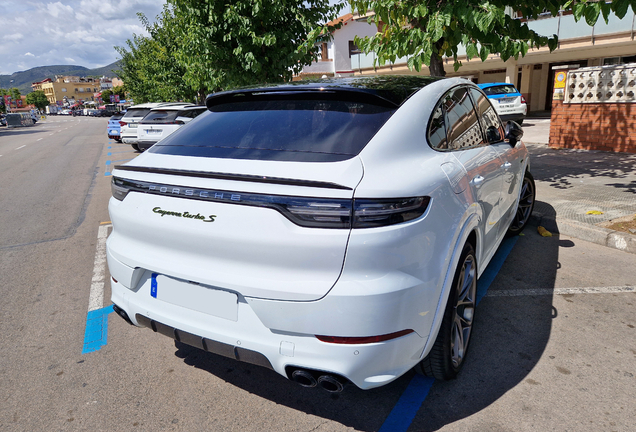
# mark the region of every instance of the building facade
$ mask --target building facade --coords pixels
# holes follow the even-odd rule
[[[101,92],[101,84],[99,79],[89,78],[74,76],[56,76],[54,80],[48,78],[40,82],[33,83],[32,87],[34,91],[40,90],[44,92],[51,105],[58,105],[62,106],[72,103],[78,103],[97,100],[95,94]]]
[[[570,12],[562,12],[556,17],[546,14],[528,22],[528,27],[542,35],[549,36],[556,34],[559,40],[558,48],[551,53],[547,47],[529,50],[525,56],[503,62],[498,55],[490,55],[484,63],[479,58],[467,59],[464,50],[460,47],[458,58],[462,65],[458,71],[453,70],[453,58],[444,58],[446,77],[464,77],[477,83],[506,82],[514,84],[526,98],[529,111],[551,111],[552,93],[555,71],[563,69],[636,62],[635,17],[632,11],[621,20],[612,13],[607,24],[601,16],[595,26],[588,26],[584,19],[576,22]],[[355,36],[373,36],[376,32],[376,27],[368,24],[366,18],[349,14],[339,18],[346,24],[333,33],[333,40],[327,44],[327,59],[323,58],[303,70],[299,77],[323,74],[330,76],[350,76],[388,74],[429,75],[428,68],[423,66],[421,73],[408,69],[406,56],[392,63],[379,66],[374,53],[364,54],[351,49]],[[329,60],[333,65],[330,69]]]

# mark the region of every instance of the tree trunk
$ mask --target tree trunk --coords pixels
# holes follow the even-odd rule
[[[445,72],[442,58],[436,53],[432,53],[430,62],[429,71],[431,76],[441,77],[445,77]]]

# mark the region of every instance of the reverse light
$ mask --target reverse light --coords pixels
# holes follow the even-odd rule
[[[388,334],[375,336],[359,337],[351,337],[329,336],[315,335],[316,338],[323,342],[337,344],[366,344],[382,342],[393,339],[395,339],[414,332],[412,329],[408,329]]]

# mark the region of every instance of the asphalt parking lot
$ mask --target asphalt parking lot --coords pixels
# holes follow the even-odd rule
[[[110,168],[137,155],[129,146],[116,144],[105,137],[105,119],[51,118],[26,131],[0,131],[0,202],[7,203],[0,211],[0,347],[0,430],[86,430],[351,431],[632,431],[636,429],[636,313],[636,268],[633,254],[554,232],[553,237],[540,236],[534,226],[504,244],[480,281],[481,300],[477,312],[474,337],[465,369],[455,381],[443,382],[424,379],[411,372],[385,387],[365,392],[350,386],[341,394],[330,394],[318,388],[304,389],[269,370],[200,351],[148,330],[132,327],[110,311],[108,275],[101,253],[109,225]],[[97,330],[91,327],[89,310],[100,311]],[[525,140],[535,133],[527,120]],[[539,158],[533,166],[541,167]]]

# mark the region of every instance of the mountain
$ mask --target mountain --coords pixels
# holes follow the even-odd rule
[[[69,76],[99,77],[106,76],[111,78],[117,76],[113,71],[120,69],[119,61],[100,68],[90,69],[82,66],[74,65],[58,65],[37,67],[24,71],[16,72],[10,75],[0,75],[0,88],[6,89],[16,87],[20,90],[21,94],[25,95],[32,92],[31,84],[49,78],[54,79],[55,75],[71,75]]]

